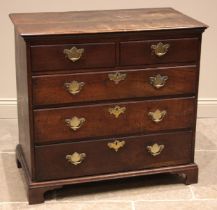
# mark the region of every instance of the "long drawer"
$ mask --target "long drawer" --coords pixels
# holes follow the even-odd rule
[[[106,67],[113,67],[115,64],[115,43],[111,42],[107,43],[91,43],[75,44],[71,43],[63,45],[37,45],[31,47],[31,54],[32,58],[31,63],[33,71],[51,71],[67,69],[91,68]]]
[[[83,102],[104,100],[121,99],[156,96],[158,96],[188,94],[194,94],[196,89],[196,78],[197,72],[195,66],[184,66],[186,67],[157,68],[136,70],[116,71],[112,71],[85,73],[69,74],[57,75],[37,76],[33,77],[33,105],[39,105],[64,104],[78,102]]]
[[[164,134],[160,134],[136,137],[128,138],[110,139],[108,140],[92,141],[71,143],[45,146],[39,146],[35,147],[36,168],[38,181],[45,180],[60,179],[84,176],[108,173],[112,173],[124,171],[137,170],[149,168],[154,168],[166,166],[170,166],[182,164],[186,164],[191,162],[192,132],[180,132]]]
[[[187,38],[183,39],[175,39],[153,40],[136,41],[122,42],[120,44],[120,64],[124,66],[131,65],[157,64],[170,63],[194,62],[197,60],[199,55],[198,52],[200,44],[199,39],[195,38]]]
[[[87,138],[104,137],[134,134],[140,134],[164,130],[187,128],[193,126],[195,115],[195,100],[193,96],[188,98],[180,98],[156,100],[136,101],[119,103],[101,104],[97,104],[85,106],[79,106],[60,108],[44,109],[34,110],[34,128],[35,142],[38,143],[54,142],[69,141],[79,139],[81,140]]]

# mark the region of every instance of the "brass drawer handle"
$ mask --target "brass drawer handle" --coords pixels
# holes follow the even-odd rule
[[[70,119],[65,119],[66,124],[74,131],[78,130],[83,124],[86,120],[86,119],[82,117],[83,118],[79,118],[75,116]]]
[[[126,73],[114,72],[116,73],[110,73],[109,72],[108,77],[112,82],[113,80],[115,84],[118,84],[120,81],[125,80],[125,79],[127,75]]]
[[[155,45],[151,45],[151,48],[156,56],[161,57],[165,55],[167,53],[170,46],[170,44],[164,44],[161,42],[159,42],[159,43]]]
[[[164,148],[166,146],[162,145],[158,145],[157,143],[154,144],[150,146],[147,146],[147,149],[149,153],[153,156],[156,156],[160,154]]]
[[[110,108],[108,109],[109,113],[114,115],[116,117],[114,118],[118,118],[120,114],[123,114],[125,112],[126,108],[126,107],[115,106],[114,108]]]
[[[150,84],[157,89],[158,89],[165,86],[167,79],[168,81],[168,76],[162,76],[159,74],[157,74],[157,75],[153,77],[149,77]]]
[[[74,95],[78,94],[81,90],[82,88],[85,84],[84,82],[80,82],[73,80],[73,81],[68,83],[64,83],[64,85],[67,89],[70,94]]]
[[[71,164],[76,165],[81,164],[84,159],[86,156],[86,154],[84,153],[80,153],[80,154],[76,152],[74,152],[74,153],[70,155],[66,155],[66,158]]]
[[[165,110],[160,111],[158,108],[157,110],[156,110],[153,112],[149,112],[148,115],[151,119],[153,122],[158,123],[162,121],[166,115],[167,113],[167,111]]]
[[[73,62],[75,62],[79,60],[82,56],[83,52],[84,54],[84,49],[82,48],[79,49],[75,47],[70,48],[72,49],[64,49],[63,52],[66,56],[67,58]]]
[[[114,149],[117,153],[119,149],[125,145],[125,141],[124,141],[114,140],[116,141],[107,144],[110,149]]]

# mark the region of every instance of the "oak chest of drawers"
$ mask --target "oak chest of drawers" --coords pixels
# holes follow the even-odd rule
[[[44,192],[70,184],[80,183],[160,173],[181,173],[186,175],[185,184],[197,183],[198,171],[197,166],[194,162],[194,154],[196,119],[201,40],[202,33],[207,26],[170,8],[146,9],[50,13],[40,13],[10,14],[15,27],[19,133],[19,144],[16,150],[17,166],[23,168],[26,180],[29,204],[44,202]]]

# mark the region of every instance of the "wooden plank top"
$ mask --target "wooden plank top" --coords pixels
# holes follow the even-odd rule
[[[145,9],[133,9],[111,10],[87,11],[61,12],[33,13],[15,13],[9,15],[15,26],[16,31],[23,36],[51,35],[68,34],[84,34],[95,33],[118,32],[143,31],[148,30],[158,30],[177,29],[200,28],[206,28],[206,25],[191,18],[171,8],[147,8]]]

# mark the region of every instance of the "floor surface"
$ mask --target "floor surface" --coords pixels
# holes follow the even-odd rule
[[[28,206],[24,187],[22,171],[15,166],[15,155],[14,150],[18,140],[17,119],[2,119],[0,122],[0,198],[0,210],[43,210],[47,209],[58,210],[151,210],[155,209],[162,210],[166,209],[179,210],[217,210],[217,119],[198,119],[197,128],[195,161],[199,166],[199,183],[188,186],[184,185],[182,178],[174,175],[162,175],[146,176],[139,178],[127,179],[89,184],[72,186],[51,192],[46,195],[46,202],[42,204]]]

